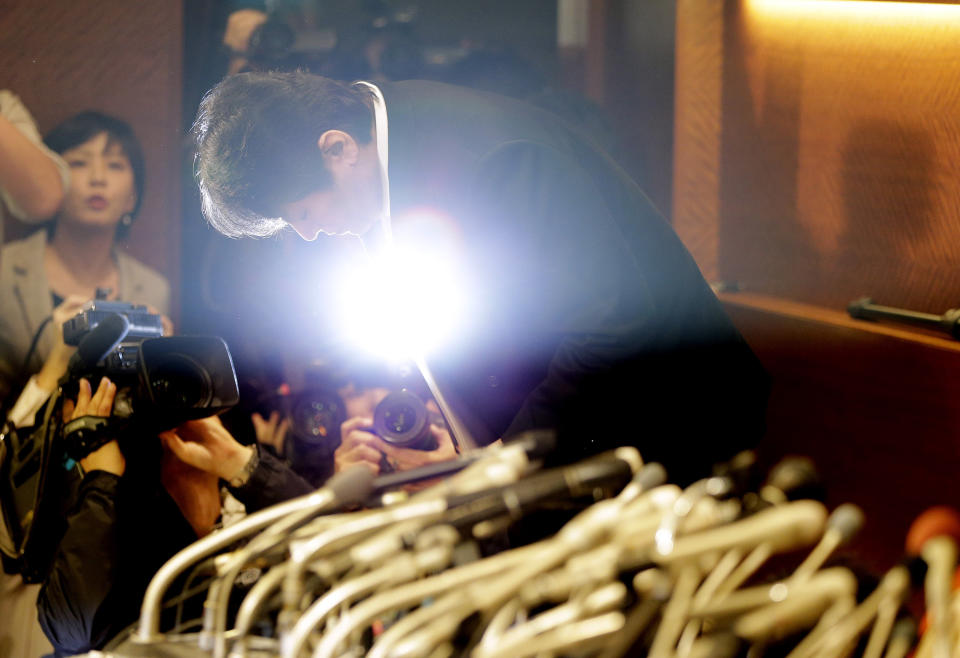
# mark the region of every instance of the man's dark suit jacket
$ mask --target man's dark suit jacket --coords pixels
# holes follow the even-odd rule
[[[411,81],[382,85],[389,122],[389,175],[394,224],[398,232],[412,210],[428,208],[444,213],[457,225],[471,284],[465,294],[472,307],[471,328],[460,337],[461,349],[433,356],[430,362],[441,385],[462,410],[474,431],[486,440],[514,435],[528,428],[557,428],[560,447],[554,461],[562,464],[619,445],[637,445],[646,461],[663,461],[673,479],[683,481],[707,472],[709,465],[756,443],[763,430],[768,385],[765,372],[728,318],[683,244],[633,180],[586,136],[550,113],[511,99],[432,82]]]

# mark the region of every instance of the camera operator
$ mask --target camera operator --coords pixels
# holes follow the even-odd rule
[[[312,491],[312,487],[265,451],[238,443],[215,416],[187,422],[172,430],[161,433],[160,437],[124,436],[106,443],[79,461],[84,474],[66,521],[66,528],[37,602],[41,627],[60,654],[73,654],[99,648],[135,620],[147,584],[160,566],[180,549],[213,530],[221,511],[221,483],[251,511]],[[117,387],[104,376],[94,393],[87,379],[81,379],[76,404],[64,404],[68,419],[110,415]]]
[[[154,306],[160,313],[169,314],[169,284],[160,274],[124,253],[121,243],[141,206],[145,184],[145,169],[141,146],[129,124],[117,118],[88,111],[64,120],[41,141],[31,115],[15,95],[0,90],[0,143],[0,197],[12,214],[27,221],[52,220],[25,239],[5,244],[0,255],[0,394],[0,416],[21,428],[34,424],[34,415],[54,390],[74,349],[63,342],[61,325],[80,311],[81,304],[93,298],[98,287],[110,288],[114,296]],[[18,574],[0,574],[0,645],[19,655],[37,655],[49,648],[36,622],[36,585],[25,585]]]
[[[374,431],[374,413],[377,406],[390,393],[389,389],[378,387],[358,390],[351,384],[339,392],[345,404],[347,419],[342,423],[340,431],[341,442],[334,454],[334,468],[337,473],[344,471],[357,464],[361,464],[370,469],[376,474],[381,474],[382,466],[387,465],[393,471],[403,471],[456,458],[457,452],[448,430],[441,422],[436,422],[440,412],[434,401],[430,400],[425,403],[427,410],[432,413],[428,431],[436,446],[432,451],[398,446],[385,440]],[[427,482],[406,486],[408,490],[420,489],[431,484]]]

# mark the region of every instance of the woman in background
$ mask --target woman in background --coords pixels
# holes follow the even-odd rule
[[[67,119],[48,134],[43,145],[29,139],[36,131],[25,109],[9,91],[0,98],[5,119],[0,119],[0,153],[16,158],[16,167],[0,167],[0,194],[14,215],[23,219],[54,219],[26,239],[5,245],[0,253],[0,408],[10,411],[8,418],[16,426],[32,425],[34,415],[58,384],[74,349],[62,343],[62,324],[81,310],[83,303],[94,298],[98,288],[109,288],[109,298],[148,305],[164,315],[169,314],[169,285],[161,275],[119,250],[116,241],[125,237],[141,205],[146,177],[142,149],[130,126],[122,120],[96,112],[84,112]],[[37,656],[53,650],[37,623],[36,601],[39,585],[25,585],[18,574],[0,576],[0,655]],[[58,185],[57,171],[63,175]]]
[[[109,289],[108,298],[146,305],[165,316],[169,314],[169,284],[161,275],[118,249],[116,240],[125,238],[141,204],[145,182],[145,168],[141,147],[130,126],[120,119],[88,110],[63,121],[45,137],[45,144],[65,161],[71,176],[61,204],[48,229],[4,246],[0,260],[0,397],[10,409],[10,396],[21,396],[10,417],[18,425],[31,424],[36,405],[48,396],[64,372],[72,349],[62,344],[62,323],[80,311],[84,302],[95,298],[97,289]],[[37,341],[33,354],[28,354],[35,336]]]

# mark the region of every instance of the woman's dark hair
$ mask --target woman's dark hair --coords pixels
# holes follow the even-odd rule
[[[101,134],[107,134],[108,144],[118,144],[130,163],[133,173],[136,200],[131,216],[135,218],[141,206],[144,193],[146,171],[142,148],[131,126],[124,120],[95,111],[85,111],[74,115],[59,124],[46,134],[43,141],[50,149],[61,154],[70,149],[80,145]],[[117,238],[126,238],[130,227],[120,223],[117,228]]]
[[[207,93],[200,105],[192,132],[196,144],[195,175],[200,189],[204,215],[214,228],[231,237],[271,235],[285,225],[278,216],[280,206],[331,186],[331,178],[325,168],[317,142],[325,131],[335,129],[348,133],[360,144],[370,143],[372,119],[369,93],[351,85],[300,71],[292,72],[250,72],[229,76]]]

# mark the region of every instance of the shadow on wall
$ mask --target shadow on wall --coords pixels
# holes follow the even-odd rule
[[[923,265],[930,255],[931,226],[936,209],[935,166],[935,146],[928,132],[920,128],[888,120],[879,119],[858,122],[852,128],[843,147],[840,172],[845,225],[839,239],[837,253],[844,269],[855,271],[864,286],[873,281],[884,281],[886,289],[900,290],[903,283],[908,291],[912,286],[910,280],[915,264]]]

